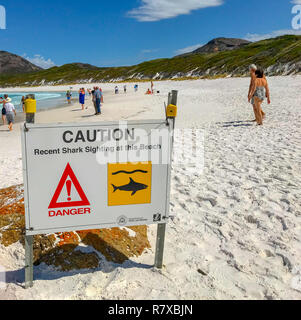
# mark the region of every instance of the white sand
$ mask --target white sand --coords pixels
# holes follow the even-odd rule
[[[117,96],[112,94],[115,84],[101,85],[106,94],[102,117],[89,116],[94,113],[92,106],[83,112],[79,110],[79,105],[38,113],[37,122],[91,121],[160,118],[164,117],[163,104],[170,89],[179,90],[179,114],[177,120],[177,128],[202,128],[205,133],[205,169],[203,174],[192,173],[182,166],[174,165],[172,181],[171,206],[172,219],[168,225],[165,256],[165,269],[161,272],[145,266],[153,264],[156,228],[151,226],[148,233],[153,249],[145,251],[143,255],[120,266],[104,261],[97,272],[59,273],[44,265],[35,268],[35,287],[26,291],[12,280],[0,297],[24,299],[225,299],[301,299],[301,119],[300,98],[301,77],[277,77],[269,79],[273,104],[262,106],[268,117],[262,128],[245,120],[253,120],[252,107],[246,102],[249,79],[231,79],[176,82],[170,81],[155,83],[161,94],[154,96],[143,95],[150,84],[140,84],[140,90],[136,95],[133,91],[133,84],[128,84],[128,95],[121,93]],[[0,127],[0,188],[23,182],[21,164],[20,136],[19,129],[10,134]],[[8,248],[0,247],[0,264],[9,270],[9,278],[21,280],[22,273],[16,271],[24,266],[24,251],[20,244]],[[38,90],[64,90],[68,87],[38,88]]]

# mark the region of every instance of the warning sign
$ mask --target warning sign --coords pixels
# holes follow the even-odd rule
[[[151,203],[152,185],[152,164],[153,163],[149,162],[135,164],[131,163],[115,164],[108,164],[108,206],[115,206],[139,204],[146,204]]]
[[[172,140],[171,127],[163,120],[128,121],[124,123],[114,122],[64,124],[26,124],[26,129],[22,130],[25,206],[26,234],[31,235],[118,227],[123,226],[134,226],[168,222],[169,204],[170,165]]]
[[[69,163],[68,163],[59,183],[54,195],[48,208],[50,209],[63,208],[89,206],[90,204],[82,188],[71,167]],[[71,192],[73,187],[75,188],[81,200],[72,201]],[[58,202],[58,200],[63,191],[64,187],[67,192],[67,197],[66,201]]]

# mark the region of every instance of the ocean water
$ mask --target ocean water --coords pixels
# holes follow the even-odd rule
[[[22,107],[21,102],[22,97],[27,95],[30,94],[35,94],[35,97],[37,101],[37,110],[44,110],[54,108],[61,106],[66,105],[66,92],[9,92],[8,95],[12,100],[12,102],[14,105],[17,111],[22,111]],[[74,92],[72,93],[73,101],[77,101],[78,93]],[[0,92],[0,97],[4,96],[5,92]]]

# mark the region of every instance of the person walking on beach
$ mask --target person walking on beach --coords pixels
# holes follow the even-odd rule
[[[5,125],[6,115],[6,110],[4,106],[4,102],[3,97],[0,97],[0,104],[3,104],[1,112],[3,125]]]
[[[11,100],[6,93],[4,96],[4,100],[1,96],[0,100],[0,104],[4,105],[2,107],[2,113],[1,111],[2,117],[3,125],[5,125],[6,119],[6,112],[5,105],[9,100],[9,98],[11,102]]]
[[[138,84],[135,84],[134,89],[136,93],[138,90]]]
[[[10,102],[12,101],[11,98],[7,98],[5,101],[4,107],[6,111],[6,118],[9,130],[10,131],[12,131],[13,127],[14,119],[15,121],[16,111],[14,105]]]
[[[258,125],[262,125],[263,123],[263,114],[261,106],[265,98],[267,98],[267,101],[269,105],[271,103],[270,98],[270,93],[268,83],[264,75],[264,74],[263,70],[259,69],[258,68],[255,72],[256,79],[253,82],[249,96],[249,102],[251,102],[254,107],[256,121]]]
[[[21,100],[21,104],[23,112],[25,112],[25,96],[22,96]]]
[[[68,104],[71,104],[71,101],[72,93],[68,90],[66,94]]]
[[[118,86],[115,86],[115,94],[118,94],[119,92]]]
[[[251,64],[249,68],[250,72],[251,80],[249,88],[248,96],[249,102],[251,97],[252,99],[252,96],[250,96],[252,88],[254,87],[254,82],[255,84],[256,77],[255,73],[257,69],[257,66],[255,64]],[[253,105],[253,109],[255,117],[256,117],[256,108],[254,104]],[[263,118],[265,118],[265,114],[261,108],[261,113]],[[255,122],[256,122],[256,119],[252,121]],[[264,77],[265,79],[265,76]]]
[[[105,103],[104,102],[104,96],[102,88],[99,87],[99,89],[101,93],[101,104]]]
[[[95,111],[95,115],[97,115],[98,111],[97,110],[96,101],[95,94],[96,88],[95,86],[91,92],[92,94],[92,100]]]
[[[153,95],[154,93],[154,84],[152,80],[151,82],[151,91]]]
[[[127,87],[128,86],[124,85],[124,92],[126,95],[127,91]]]
[[[81,88],[79,91],[79,102],[82,106],[82,110],[84,110],[85,106],[85,92],[84,88]]]
[[[95,96],[96,109],[97,109],[96,115],[100,115],[101,113],[101,103],[102,93],[98,87],[97,86],[94,94]]]

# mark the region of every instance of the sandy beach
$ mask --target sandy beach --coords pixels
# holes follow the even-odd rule
[[[77,102],[70,106],[39,112],[36,118],[36,123],[87,122],[121,120],[152,119],[164,118],[164,106],[169,90],[179,90],[177,129],[201,129],[205,136],[205,167],[203,172],[190,172],[185,166],[174,164],[172,174],[171,207],[171,219],[167,229],[164,268],[161,272],[144,266],[153,266],[155,246],[156,226],[149,226],[148,233],[152,248],[145,251],[142,256],[118,265],[104,261],[98,271],[61,273],[43,264],[35,268],[37,279],[33,288],[26,291],[16,283],[9,283],[0,297],[23,299],[212,299],[301,299],[301,117],[300,100],[301,76],[269,77],[272,105],[262,104],[267,116],[263,126],[259,127],[251,121],[254,117],[252,107],[247,101],[249,78],[230,78],[214,80],[174,81],[155,82],[155,89],[161,92],[150,97],[144,94],[149,87],[150,83],[140,83],[138,92],[134,93],[133,84],[127,83],[128,93],[123,94],[123,84],[119,84],[120,95],[114,95],[115,84],[101,84],[105,97],[101,116],[94,116],[94,108],[91,101],[87,101],[88,109],[83,111]],[[6,126],[0,126],[0,188],[23,184],[20,124],[15,124],[13,132],[8,132]],[[20,243],[6,248],[0,245],[0,265],[10,272],[24,267],[24,250]],[[17,88],[23,91],[66,91],[70,86],[57,87]],[[84,85],[73,85],[73,91],[83,86],[90,89],[94,84]],[[2,89],[7,93],[16,89]]]

